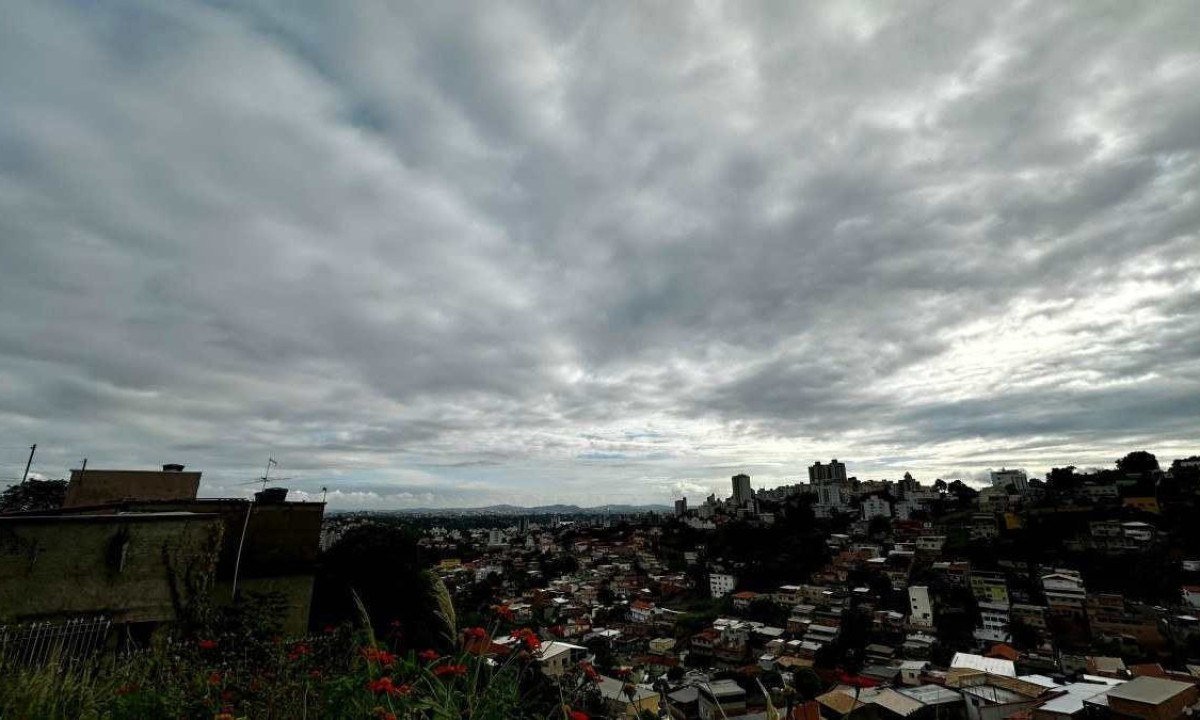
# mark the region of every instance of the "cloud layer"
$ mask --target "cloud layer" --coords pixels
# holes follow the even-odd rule
[[[795,479],[813,459],[839,456],[862,476],[970,477],[988,467],[1104,464],[1138,446],[1172,457],[1200,447],[1200,23],[1191,2],[1120,6],[975,3],[704,3],[675,5],[362,3],[17,3],[0,28],[0,476],[20,475],[24,445],[39,442],[38,471],[57,476],[86,456],[93,467],[183,462],[205,471],[205,492],[240,495],[272,454],[294,486],[346,506],[658,501],[721,487],[740,469],[764,486]]]

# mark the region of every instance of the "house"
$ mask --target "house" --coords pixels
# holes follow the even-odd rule
[[[1051,681],[1050,688],[1057,695],[1045,701],[1032,710],[1032,720],[1066,720],[1085,717],[1086,709],[1085,701],[1121,685],[1125,681],[1085,676],[1083,681],[1060,685]]]
[[[732,603],[734,608],[743,611],[749,608],[749,605],[758,597],[758,593],[751,591],[742,591],[732,594]]]
[[[644,600],[635,600],[629,604],[628,613],[628,618],[630,622],[637,624],[645,624],[650,622],[655,610],[655,604]]]
[[[589,654],[587,648],[560,641],[550,641],[542,644],[533,657],[538,664],[542,672],[549,677],[559,677],[569,669],[573,668]]]
[[[1106,705],[1109,716],[1121,718],[1136,718],[1140,720],[1170,720],[1184,716],[1186,710],[1200,701],[1200,690],[1193,684],[1169,679],[1146,676],[1140,676],[1084,701],[1089,706],[1102,708]]]
[[[1085,616],[1086,592],[1082,578],[1078,572],[1063,570],[1041,576],[1041,583],[1047,604],[1047,614],[1054,617],[1081,619]]]
[[[1050,690],[1042,685],[1012,677],[971,670],[967,670],[947,676],[947,685],[958,689],[963,695],[968,720],[1001,720],[1012,717],[1017,713],[1030,710],[1050,694]]]
[[[965,707],[962,694],[954,689],[935,684],[927,684],[914,687],[899,688],[899,692],[921,703],[927,709],[921,715],[939,720],[965,720]]]
[[[1104,638],[1135,644],[1139,649],[1152,652],[1161,650],[1165,647],[1166,641],[1160,629],[1159,614],[1154,608],[1142,604],[1127,602],[1122,595],[1107,593],[1087,594],[1086,601],[1086,610],[1088,622],[1094,638]]]
[[[956,652],[953,656],[951,662],[951,669],[968,669],[999,676],[1016,677],[1015,665],[1012,661],[999,658],[990,658],[975,654],[960,652]]]
[[[1008,592],[1006,580],[1002,573],[977,571],[969,573],[968,582],[969,586],[975,598],[980,602],[984,602],[1002,604],[1006,606],[1010,605],[1010,598]]]
[[[930,669],[931,665],[928,661],[922,660],[905,660],[900,662],[899,668],[901,677],[900,680],[903,685],[913,687],[920,686],[923,680],[923,675]]]
[[[739,684],[732,680],[727,679],[698,684],[699,698],[698,708],[700,720],[720,720],[726,717],[734,717],[745,714],[746,708],[747,693]]]
[[[1003,603],[979,602],[978,606],[980,618],[980,624],[973,633],[976,639],[991,643],[1005,643],[1011,641],[1011,635],[1009,630],[1010,622],[1008,605]]]
[[[657,716],[661,698],[653,689],[602,675],[597,686],[607,712],[615,718],[638,718],[643,711]]]

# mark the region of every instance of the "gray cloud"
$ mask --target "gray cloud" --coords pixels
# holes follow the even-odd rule
[[[1102,464],[1136,444],[1168,455],[1195,452],[1200,384],[1200,61],[1195,14],[1186,2],[1100,8],[1091,5],[729,3],[695,7],[312,4],[262,3],[19,3],[0,29],[0,440],[0,477],[20,471],[22,443],[40,443],[39,470],[55,475],[85,456],[99,465],[146,465],[174,458],[204,469],[209,492],[242,493],[272,453],[308,492],[330,485],[337,504],[400,505],[657,500],[722,485],[735,468],[766,484],[794,479],[816,457],[840,456],[862,474],[972,477],[990,465]]]

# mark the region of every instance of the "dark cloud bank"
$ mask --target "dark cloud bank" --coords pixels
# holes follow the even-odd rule
[[[1055,463],[1102,464],[1137,446],[1171,457],[1200,449],[1200,26],[1193,4],[884,3],[623,5],[312,3],[27,3],[8,7],[0,34],[0,476],[20,474],[24,444],[39,442],[38,470],[57,475],[86,455],[94,466],[142,466],[173,459],[206,470],[207,492],[241,493],[271,453],[302,490],[329,486],[340,506],[662,501],[677,492],[701,493],[743,468],[764,485],[795,478],[811,460],[837,455],[865,475],[967,476],[1004,463],[1042,471]]]

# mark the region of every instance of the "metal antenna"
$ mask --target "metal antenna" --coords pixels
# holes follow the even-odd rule
[[[240,569],[240,564],[249,523],[255,502],[252,497],[247,505],[246,512],[239,540],[235,561],[235,565],[233,577],[231,585],[231,600],[236,601],[237,597],[237,586]],[[269,473],[272,466],[277,464],[273,457],[269,457],[264,474],[261,480],[263,484],[263,490],[265,491],[269,478]]]
[[[277,462],[272,458],[274,457],[269,457],[264,475],[261,479],[263,484],[263,490],[265,490],[269,480],[269,473],[272,466],[276,466]]]

